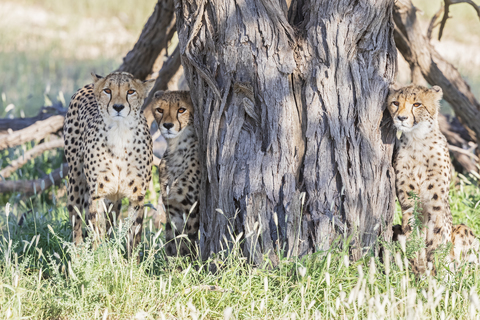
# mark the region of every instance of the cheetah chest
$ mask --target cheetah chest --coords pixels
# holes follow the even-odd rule
[[[436,192],[439,186],[448,185],[449,169],[450,164],[449,159],[444,150],[443,143],[434,142],[427,139],[418,142],[412,141],[408,142],[401,140],[401,145],[395,160],[396,180],[397,188],[404,188],[413,191],[419,195],[421,199],[427,200],[431,199],[432,195]]]
[[[97,153],[98,167],[97,186],[99,193],[113,201],[126,197],[131,197],[135,195],[145,195],[145,178],[148,174],[147,172],[148,168],[147,164],[149,155],[145,141],[139,134],[139,129],[119,126],[114,126],[105,130],[101,130],[98,135],[103,138],[100,148],[96,147]]]

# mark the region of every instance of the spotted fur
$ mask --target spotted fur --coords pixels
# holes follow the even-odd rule
[[[73,227],[73,242],[79,245],[82,241],[82,223],[79,213],[85,209],[87,226],[92,227],[101,238],[110,229],[114,214],[117,219],[121,209],[121,200],[125,197],[129,199],[128,213],[134,220],[128,243],[128,253],[140,241],[143,218],[143,209],[145,193],[151,178],[151,169],[153,158],[151,138],[146,120],[141,109],[142,104],[153,84],[153,81],[141,81],[134,78],[130,73],[116,72],[103,77],[92,74],[94,83],[87,85],[76,92],[72,97],[65,120],[64,127],[65,155],[69,166],[68,209]],[[114,204],[106,222],[104,208],[108,206]]]
[[[193,105],[188,91],[157,91],[154,96],[151,107],[159,128],[168,145],[159,168],[160,180],[162,188],[161,193],[167,210],[166,237],[166,251],[168,255],[175,256],[179,254],[183,256],[195,254],[195,244],[198,239],[199,220],[198,209],[198,195],[200,183],[200,174],[198,156],[198,142],[193,125],[194,113]],[[181,237],[184,233],[188,237]]]
[[[419,197],[420,207],[420,217],[423,223],[426,246],[425,258],[419,256],[412,264],[414,272],[418,274],[424,274],[428,262],[433,262],[434,251],[441,245],[451,241],[452,231],[452,218],[448,198],[451,164],[446,139],[440,131],[437,118],[439,105],[442,95],[442,89],[436,85],[430,89],[421,86],[411,85],[390,93],[387,101],[387,105],[397,129],[403,132],[401,138],[397,141],[394,159],[394,165],[396,176],[396,190],[403,214],[402,221],[402,228],[408,238],[412,230],[410,222],[413,215],[414,203],[409,194],[414,193]]]

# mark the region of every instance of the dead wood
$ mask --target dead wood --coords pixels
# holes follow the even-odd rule
[[[23,129],[10,133],[0,135],[0,150],[17,146],[33,140],[38,141],[43,139],[51,134],[55,133],[63,129],[64,115],[55,115],[44,120],[38,121],[31,125]]]
[[[67,177],[68,166],[65,162],[61,167],[55,170],[45,177],[40,179],[34,180],[26,180],[8,181],[4,181],[0,182],[0,193],[15,192],[19,192],[27,196],[33,195],[36,191],[37,194],[44,191],[53,185],[59,185],[63,178]]]
[[[169,42],[176,30],[175,26],[174,5],[174,0],[158,0],[153,13],[150,17],[145,25],[139,38],[134,47],[123,59],[123,63],[118,70],[128,72],[132,74],[137,78],[144,79],[152,72],[152,68],[157,58],[162,50],[167,48]]]
[[[63,107],[61,103],[57,103],[52,106],[46,107],[42,107],[37,116],[28,118],[21,118],[7,119],[9,118],[0,119],[0,136],[9,132],[10,131],[17,131],[25,128],[30,126],[34,124],[38,121],[45,120],[55,115],[66,115],[67,109]]]
[[[22,156],[14,161],[9,165],[0,171],[0,175],[4,178],[8,178],[11,174],[20,168],[24,165],[30,160],[35,158],[40,155],[44,152],[52,149],[61,148],[65,145],[63,139],[56,139],[51,141],[42,143],[37,145],[28,151]]]
[[[474,8],[477,13],[477,14],[480,19],[480,7],[471,0],[444,0],[444,12],[443,17],[440,23],[440,27],[438,36],[438,40],[440,40],[443,34],[443,31],[447,21],[450,18],[449,15],[450,6],[454,4],[465,3],[469,4],[470,5]]]
[[[416,9],[412,4],[410,0],[397,0],[395,3],[395,11],[394,18],[396,26],[394,35],[397,48],[410,65],[415,64],[420,68],[421,72],[429,84],[442,86],[444,94],[444,98],[452,107],[456,115],[459,119],[466,127],[474,140],[480,135],[480,104],[472,93],[468,84],[462,77],[456,68],[445,60],[432,46],[424,35],[421,27],[417,20],[416,13]]]
[[[479,172],[475,162],[478,161],[478,158],[473,152],[470,139],[467,140],[463,138],[461,132],[465,135],[465,129],[458,122],[457,126],[452,125],[447,117],[442,114],[439,114],[438,117],[439,126],[442,133],[446,138],[448,142],[449,151],[452,155],[454,159],[454,166],[456,167],[457,171],[461,171],[462,167],[466,172]],[[459,163],[461,167],[457,167]]]

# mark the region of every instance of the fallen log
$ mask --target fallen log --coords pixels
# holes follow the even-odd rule
[[[10,133],[0,135],[0,150],[17,146],[33,140],[39,141],[52,134],[62,130],[64,121],[64,115],[56,115],[44,120],[38,121],[26,128]]]
[[[57,169],[53,171],[46,177],[40,179],[30,180],[4,181],[0,182],[0,193],[15,192],[19,192],[25,195],[30,196],[36,193],[40,193],[44,191],[53,185],[59,185],[64,177],[66,178],[68,171],[68,166],[65,162]]]
[[[15,160],[9,165],[0,171],[0,175],[4,178],[8,178],[11,174],[20,168],[24,165],[30,160],[36,158],[44,152],[53,149],[60,148],[64,147],[64,142],[62,138],[51,141],[42,143],[37,145],[28,151],[21,157]]]

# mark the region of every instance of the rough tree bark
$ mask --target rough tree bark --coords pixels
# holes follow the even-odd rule
[[[292,1],[289,14],[295,25],[295,31],[287,19],[287,6],[283,0],[231,0],[219,2],[215,0],[175,0],[176,12],[182,62],[195,106],[195,125],[199,138],[203,179],[200,198],[201,224],[200,246],[203,258],[232,244],[232,234],[244,235],[243,251],[254,263],[261,263],[266,255],[273,264],[277,264],[279,249],[288,255],[301,255],[329,247],[336,232],[345,235],[354,234],[353,258],[359,258],[364,248],[371,248],[380,233],[389,238],[394,207],[393,172],[390,164],[394,135],[388,120],[382,123],[384,101],[394,77],[396,62],[392,20],[393,0],[362,1],[328,1],[324,0]]]

